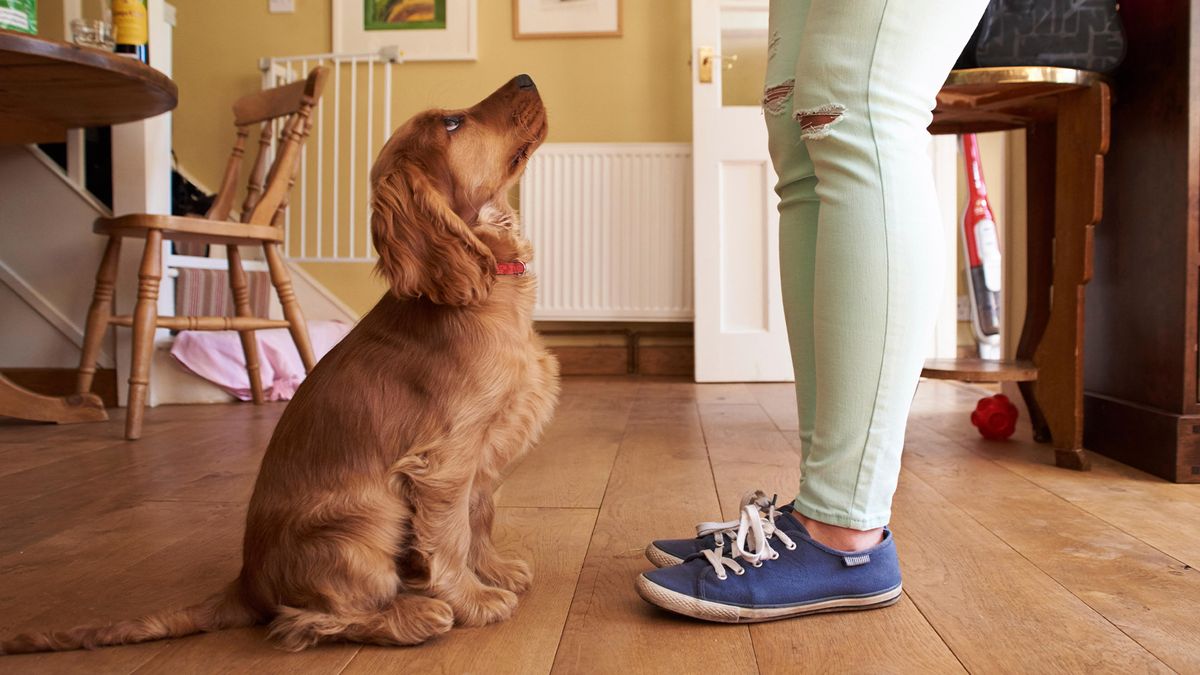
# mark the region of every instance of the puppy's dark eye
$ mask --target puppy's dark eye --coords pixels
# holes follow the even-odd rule
[[[443,122],[445,127],[448,132],[454,132],[460,127],[463,121],[463,116],[448,116],[443,118]]]

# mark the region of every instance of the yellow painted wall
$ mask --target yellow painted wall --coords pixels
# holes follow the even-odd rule
[[[39,2],[37,7],[38,19],[38,36],[43,38],[59,40],[63,40],[65,29],[63,15],[63,7],[60,0]]]
[[[624,5],[624,35],[620,38],[513,40],[510,0],[479,0],[478,62],[404,63],[396,72],[392,119],[397,125],[413,113],[432,106],[462,107],[475,102],[514,75],[526,71],[537,80],[550,114],[550,142],[687,142],[691,136],[689,65],[690,35],[689,0],[625,0]],[[257,62],[260,57],[323,53],[332,50],[330,0],[297,0],[295,14],[268,14],[266,0],[173,0],[179,13],[175,37],[175,78],[180,90],[180,103],[174,118],[174,146],[182,168],[208,187],[216,189],[233,139],[230,106],[236,98],[261,88]],[[365,311],[376,301],[383,287],[370,277],[368,265],[311,263],[305,268],[356,310]]]

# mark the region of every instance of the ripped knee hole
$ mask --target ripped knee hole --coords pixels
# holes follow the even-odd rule
[[[830,114],[822,115],[810,115],[800,116],[799,121],[802,129],[814,129],[827,126],[836,121],[841,116]]]
[[[778,52],[782,38],[780,31],[776,30],[770,36],[768,44],[768,57],[771,58],[776,56]]]
[[[782,115],[785,111],[788,101],[792,94],[794,87],[794,79],[789,79],[780,84],[767,87],[764,91],[762,104],[765,112],[775,115]]]
[[[831,128],[842,119],[846,111],[845,105],[837,104],[826,104],[816,108],[794,111],[794,118],[800,125],[802,138],[809,140],[816,140],[827,137],[831,133]]]

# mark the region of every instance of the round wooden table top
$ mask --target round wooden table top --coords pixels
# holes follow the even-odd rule
[[[178,89],[170,78],[135,59],[100,50],[40,38],[0,29],[0,142],[25,143],[64,140],[66,129],[106,126],[145,119],[172,110],[178,103]]]
[[[1068,68],[1039,66],[1013,66],[953,70],[939,92],[930,131],[935,134],[956,134],[1007,130],[1027,127],[1034,123],[1052,118],[1057,105],[1057,97],[1070,92],[1104,84],[1106,80],[1101,73]]]

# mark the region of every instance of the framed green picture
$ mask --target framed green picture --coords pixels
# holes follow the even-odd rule
[[[329,0],[332,17],[332,40],[334,53],[350,56],[385,53],[402,61],[473,61],[477,59],[477,0]],[[501,0],[486,0],[493,3]]]
[[[364,0],[364,29],[373,31],[394,30],[446,29],[446,0]]]
[[[37,17],[37,0],[0,0],[0,28],[28,33],[34,35],[38,34]]]

